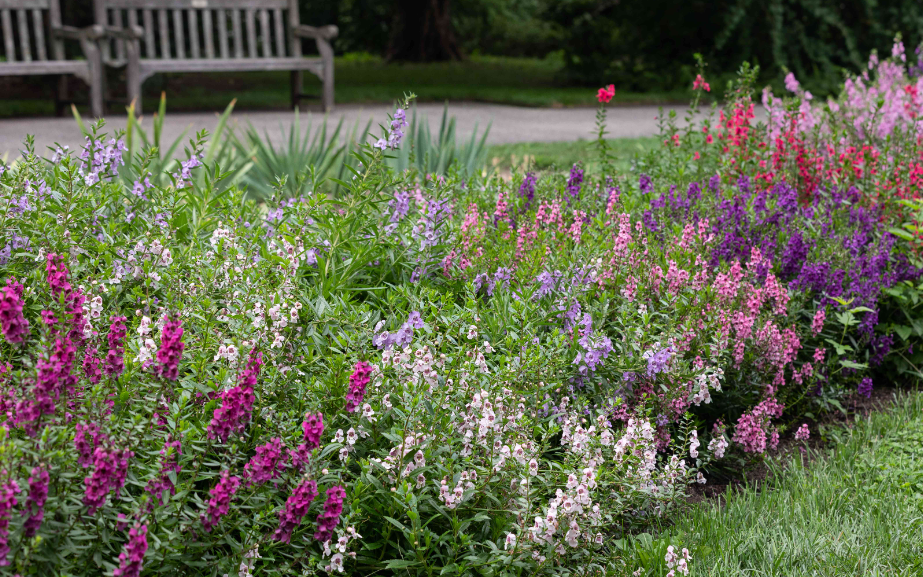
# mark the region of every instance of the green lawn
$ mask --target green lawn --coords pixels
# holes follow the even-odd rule
[[[525,168],[524,164],[528,163],[528,168],[540,171],[557,170],[567,170],[575,163],[579,161],[592,170],[598,169],[599,159],[595,140],[582,139],[572,142],[539,142],[490,145],[487,152],[488,164],[504,171],[514,168]],[[643,154],[657,146],[659,142],[658,137],[607,139],[618,168],[627,169],[637,153]]]
[[[464,62],[413,64],[386,64],[377,58],[346,55],[336,59],[335,75],[336,103],[368,103],[393,102],[409,91],[416,93],[420,101],[438,102],[467,100],[529,106],[591,106],[596,104],[595,88],[567,86],[562,82],[562,62],[554,58],[541,59],[475,56]],[[237,110],[285,109],[289,107],[289,74],[285,72],[259,72],[255,73],[229,73],[157,75],[144,83],[144,96],[147,107],[158,99],[161,90],[167,93],[170,110],[221,110],[233,99],[238,99]],[[0,117],[53,114],[52,83],[35,81],[33,99],[21,94],[13,99],[0,100]],[[617,90],[614,102],[625,104],[649,103],[656,104],[688,100],[689,94],[683,91],[668,93],[624,93]],[[305,90],[319,95],[320,83],[313,75],[306,74]],[[115,91],[124,91],[123,82],[113,76],[109,84]],[[309,106],[318,102],[306,101]]]
[[[663,575],[662,554],[668,539],[693,551],[692,576],[782,576],[923,575],[923,394],[912,394],[901,399],[893,410],[857,421],[852,429],[829,430],[827,434],[837,441],[835,447],[806,468],[798,458],[763,490],[747,489],[729,495],[724,507],[709,503],[695,507],[663,538],[639,549],[638,562],[649,559],[648,575]]]

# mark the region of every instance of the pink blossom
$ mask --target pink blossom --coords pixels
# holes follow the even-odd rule
[[[107,450],[101,447],[96,447],[93,456],[94,469],[92,474],[84,479],[85,487],[85,494],[84,503],[88,507],[90,514],[94,514],[96,510],[104,504],[109,493],[113,491],[117,498],[124,484],[128,469],[129,459],[133,456],[133,452],[126,450]]]
[[[91,465],[95,448],[106,441],[107,437],[100,431],[98,425],[95,423],[82,424],[84,423],[77,423],[74,444],[78,454],[78,464],[83,467],[87,467]]]
[[[824,325],[825,319],[825,309],[818,309],[814,315],[811,328],[813,337],[817,335],[822,331]]]
[[[41,525],[44,515],[44,506],[48,495],[49,475],[45,469],[40,467],[36,467],[32,469],[29,479],[29,493],[27,497],[23,514],[29,516],[24,523],[24,533],[26,537],[31,537],[35,535]]]
[[[107,337],[109,347],[105,359],[104,371],[106,375],[115,376],[121,375],[124,369],[124,348],[125,344],[124,340],[127,334],[126,317],[122,316],[115,316],[111,318],[110,330]]]
[[[144,556],[148,548],[147,537],[147,526],[143,524],[136,524],[129,532],[129,539],[119,557],[120,566],[113,571],[113,577],[138,577],[142,568]]]
[[[19,492],[19,487],[15,481],[11,479],[5,483],[0,484],[0,566],[8,566],[10,563],[7,557],[10,550],[8,543],[9,533],[9,525],[12,508],[19,504],[15,494]]]
[[[96,347],[88,346],[85,351],[83,362],[83,370],[85,375],[92,384],[95,385],[99,383],[102,376],[102,372],[100,368],[101,361],[96,355]]]
[[[292,493],[287,500],[285,506],[279,513],[279,525],[272,538],[286,543],[290,542],[293,531],[301,522],[313,501],[318,495],[317,483],[313,480],[304,480]]]
[[[262,356],[255,348],[251,351],[248,364],[239,377],[237,386],[223,392],[221,396],[222,402],[221,406],[214,411],[213,417],[207,429],[208,438],[217,438],[226,442],[232,434],[238,434],[244,430],[250,420],[255,398],[254,389],[262,362]]]
[[[7,342],[14,344],[21,343],[25,335],[29,334],[29,324],[23,315],[23,303],[20,295],[8,284],[0,293],[0,327]]]
[[[325,503],[324,510],[317,518],[318,529],[314,536],[316,540],[323,542],[330,540],[332,538],[334,529],[337,525],[343,509],[343,499],[345,496],[345,490],[340,486],[334,486],[327,490],[327,500]]]
[[[349,378],[350,381],[349,390],[346,396],[347,401],[346,408],[346,412],[354,412],[362,403],[367,385],[370,381],[371,367],[372,366],[362,360],[355,365],[353,374]]]
[[[304,431],[304,438],[309,449],[313,449],[320,446],[321,437],[324,430],[323,416],[320,412],[312,414],[310,413],[305,415],[305,421],[301,424]]]
[[[283,458],[284,454],[284,448],[281,438],[274,438],[263,445],[257,447],[255,456],[246,464],[245,469],[244,477],[248,482],[248,486],[254,484],[261,484],[278,477],[285,465]]]
[[[183,330],[180,319],[179,320],[167,321],[162,330],[161,346],[157,354],[157,360],[161,363],[160,374],[165,378],[171,380],[177,380],[178,376],[178,365],[181,359],[184,346],[182,340]]]
[[[68,293],[72,290],[68,279],[69,272],[64,262],[64,257],[53,253],[49,253],[46,259],[46,278],[53,295],[57,297],[64,293]]]
[[[807,441],[810,437],[810,431],[808,426],[806,423],[801,425],[801,427],[796,431],[795,435],[795,439],[799,441]]]
[[[152,500],[149,507],[153,508],[154,504],[162,504],[165,500],[164,495],[168,490],[172,496],[175,494],[175,487],[169,473],[178,473],[182,470],[178,461],[182,453],[182,446],[181,441],[177,440],[171,441],[167,440],[159,453],[163,456],[160,471],[157,476],[151,479],[145,487],[145,491],[152,495]]]
[[[219,522],[222,516],[226,515],[229,511],[229,506],[232,498],[239,486],[241,481],[239,477],[231,476],[228,470],[223,470],[216,486],[210,490],[211,499],[209,500],[207,509],[201,518],[204,527],[207,533]]]

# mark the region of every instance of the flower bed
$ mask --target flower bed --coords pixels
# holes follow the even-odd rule
[[[149,174],[151,155],[128,158],[118,140],[93,135],[77,157],[62,150],[50,164],[30,154],[0,174],[0,192],[10,204],[3,222],[2,377],[0,451],[0,562],[19,574],[241,574],[609,574],[623,569],[613,543],[670,515],[690,482],[705,482],[712,471],[739,469],[774,447],[782,435],[810,436],[803,417],[838,408],[873,387],[871,369],[894,356],[892,297],[919,281],[911,243],[888,233],[902,213],[870,173],[804,172],[784,158],[767,171],[773,127],[753,124],[746,76],[714,123],[681,131],[664,123],[665,148],[629,174],[519,175],[512,181],[392,173],[383,156],[402,145],[405,105],[379,141],[361,149],[362,167],[335,198],[320,192],[257,206],[223,184],[228,175],[200,158],[201,140],[192,143],[187,161],[158,175]],[[916,139],[916,125],[895,123],[888,140],[862,134],[899,165]],[[820,121],[791,133],[818,150],[850,142]],[[797,102],[782,106],[783,125],[802,127],[810,112]],[[694,563],[687,551],[669,551],[665,562],[684,575]],[[599,110],[601,166],[612,166],[605,145],[605,108]],[[859,109],[847,89],[843,106]],[[694,89],[711,90],[701,77]]]

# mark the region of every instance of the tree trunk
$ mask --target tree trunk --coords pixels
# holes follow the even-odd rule
[[[408,61],[419,62],[457,60],[463,59],[463,55],[456,39],[452,25],[450,10],[451,0],[395,0],[396,13],[387,55],[388,61]]]

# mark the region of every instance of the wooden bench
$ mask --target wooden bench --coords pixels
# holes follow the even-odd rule
[[[89,102],[92,115],[99,118],[103,113],[102,80],[102,67],[97,41],[106,33],[97,27],[79,29],[62,25],[58,0],[0,0],[0,34],[6,60],[0,61],[0,76],[49,75],[62,75],[56,90],[56,110],[59,114],[67,98],[67,88],[65,75],[74,75],[84,80],[89,86]],[[73,40],[80,43],[85,60],[67,60],[64,40]]]
[[[96,23],[107,31],[122,30],[133,36],[131,42],[119,39],[106,41],[102,46],[102,60],[107,65],[127,67],[129,100],[134,100],[137,112],[141,110],[141,84],[154,73],[291,70],[291,103],[296,108],[303,97],[303,72],[309,71],[317,75],[323,83],[322,100],[325,111],[333,107],[334,69],[333,51],[330,42],[339,33],[336,26],[313,27],[300,24],[297,0],[95,0]],[[301,43],[303,38],[314,39],[320,57],[303,57]]]

